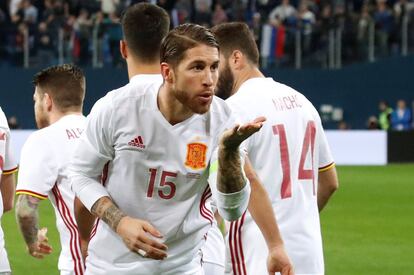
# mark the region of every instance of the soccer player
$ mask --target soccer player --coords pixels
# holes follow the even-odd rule
[[[243,155],[239,149],[240,143],[261,128],[265,119],[261,117],[240,126],[235,123],[235,119],[225,103],[213,95],[218,78],[219,50],[214,36],[204,27],[192,24],[185,24],[171,31],[163,41],[160,52],[161,70],[164,82],[161,86],[144,75],[133,76],[128,84],[102,98],[89,116],[86,128],[72,160],[72,188],[84,205],[102,220],[98,225],[95,236],[90,240],[86,265],[86,274],[202,274],[200,248],[204,242],[204,236],[211,226],[212,215],[205,203],[210,191],[216,199],[219,211],[224,218],[231,220],[238,218],[247,207],[250,188],[242,170]],[[109,160],[108,172],[105,188],[96,179]],[[217,162],[212,156],[217,150]]]
[[[267,121],[262,130],[246,141],[247,152],[253,168],[269,194],[286,249],[295,269],[296,274],[324,274],[324,266],[319,214],[338,185],[335,167],[319,116],[315,108],[304,96],[293,89],[263,76],[258,67],[259,54],[254,40],[247,26],[242,23],[228,23],[213,27],[212,30],[220,44],[220,76],[217,89],[223,96],[232,96],[226,100],[230,107],[242,117],[242,122],[259,115],[267,117]],[[248,212],[237,221],[231,223],[228,239],[228,246],[230,255],[228,273],[235,274],[267,274],[266,265],[266,243],[250,214],[261,207],[261,199],[252,183],[252,194]]]
[[[15,174],[17,170],[17,165],[14,158],[12,154],[10,142],[10,130],[5,115],[0,106],[0,196],[0,219],[4,212],[10,211],[12,209],[14,200]],[[11,274],[10,266],[8,260],[7,253],[4,246],[4,241],[3,232],[0,226],[0,275],[7,275]]]
[[[74,216],[74,194],[70,188],[68,174],[68,163],[75,146],[84,129],[86,119],[82,114],[82,109],[85,92],[85,77],[80,69],[71,65],[60,65],[47,68],[36,74],[33,81],[35,88],[34,97],[34,107],[37,126],[40,129],[29,136],[22,149],[20,163],[20,169],[16,191],[18,196],[16,206],[16,217],[29,252],[33,257],[42,258],[52,252],[46,236],[46,229],[39,229],[38,218],[38,208],[39,202],[48,198],[54,207],[57,219],[56,224],[60,234],[61,250],[58,266],[61,274],[83,274],[84,266],[81,255],[79,237],[77,226]]]

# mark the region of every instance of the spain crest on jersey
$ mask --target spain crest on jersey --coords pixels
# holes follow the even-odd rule
[[[185,165],[190,168],[195,169],[202,169],[206,167],[206,163],[207,145],[206,145],[202,143],[189,143],[191,144],[187,144],[187,152]]]

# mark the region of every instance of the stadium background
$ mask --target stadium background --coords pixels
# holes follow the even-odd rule
[[[378,115],[378,101],[387,100],[393,108],[398,99],[404,99],[412,110],[414,95],[414,43],[412,9],[405,10],[408,19],[405,31],[408,37],[403,39],[404,26],[401,13],[396,12],[400,0],[378,1],[385,2],[391,15],[383,21],[378,15],[379,9],[377,1],[347,0],[308,1],[310,11],[314,12],[316,20],[312,28],[312,35],[306,37],[310,21],[298,16],[293,21],[275,22],[268,17],[281,1],[154,1],[171,12],[173,24],[189,21],[212,24],[216,10],[216,2],[222,2],[227,20],[243,20],[250,24],[260,46],[264,73],[280,82],[288,84],[307,96],[321,113],[326,128],[336,129],[341,122],[346,122],[346,129],[366,129],[368,117]],[[370,274],[414,274],[414,219],[414,164],[400,164],[395,163],[384,166],[342,166],[338,167],[340,188],[321,215],[327,275]],[[20,128],[33,129],[34,125],[31,79],[34,73],[44,66],[61,62],[73,62],[83,66],[87,79],[87,93],[84,110],[86,115],[95,101],[111,89],[124,85],[128,81],[124,63],[116,61],[115,54],[111,50],[111,35],[116,36],[116,20],[110,22],[100,31],[98,22],[103,3],[95,0],[73,1],[53,0],[53,15],[48,34],[52,42],[49,47],[37,47],[38,28],[43,21],[42,12],[47,10],[46,1],[33,0],[31,4],[38,8],[38,20],[34,23],[26,21],[24,9],[20,19],[13,23],[7,12],[7,0],[0,3],[0,73],[1,77],[0,104],[7,115],[18,118]],[[24,243],[16,224],[13,212],[4,214],[1,224],[5,232],[6,245],[14,274],[58,274],[56,266],[59,247],[53,211],[48,202],[43,202],[40,211],[40,225],[49,227],[49,236],[55,252],[44,260],[37,260],[27,255]],[[65,25],[63,40],[59,40],[59,29],[53,30],[59,10],[59,4],[76,4],[77,9],[71,10]],[[413,132],[403,132],[404,138],[398,141],[397,155],[407,153],[412,157],[403,160],[409,162],[414,160],[414,141]],[[358,41],[359,29],[352,29],[364,22],[364,4],[368,5],[369,23],[375,27]],[[195,5],[200,2],[204,2],[211,5],[204,16]],[[180,12],[185,3],[189,3],[189,14],[184,18]],[[331,13],[324,18],[323,7],[331,5]],[[70,49],[70,53],[59,47],[59,41]],[[291,0],[292,5],[299,10],[299,1]],[[263,31],[267,25],[271,29],[266,38]],[[126,5],[136,1],[120,1],[119,5]],[[39,53],[45,53],[50,59],[39,58]],[[302,41],[298,43],[295,34],[301,34]],[[385,44],[380,42],[385,34],[387,39]],[[303,42],[310,37],[310,45]],[[259,13],[259,22],[254,23]],[[73,26],[66,24],[74,20]],[[104,19],[112,18],[103,14]],[[353,158],[363,157],[356,154]],[[390,137],[396,133],[389,132]]]

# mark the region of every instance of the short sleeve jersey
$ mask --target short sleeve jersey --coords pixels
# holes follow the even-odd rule
[[[0,181],[2,174],[9,174],[13,173],[17,171],[17,164],[13,154],[12,155],[10,140],[11,140],[10,131],[5,114],[0,107]],[[3,212],[3,203],[1,195],[0,198],[0,219]]]
[[[60,270],[66,270],[73,271],[77,274],[83,274],[83,264],[81,259],[79,237],[76,223],[74,215],[74,193],[71,191],[68,176],[68,166],[71,155],[84,129],[86,118],[81,115],[66,115],[51,125],[35,132],[29,136],[22,149],[20,161],[20,168],[16,194],[27,194],[41,199],[45,199],[49,198],[54,208],[56,216],[56,224],[60,234],[61,252],[58,265]]]
[[[148,221],[164,235],[163,241],[168,247],[168,258],[162,261],[146,259],[130,251],[115,232],[103,222],[99,223],[96,232],[89,245],[87,268],[93,274],[110,274],[166,274],[172,272],[183,274],[192,270],[191,263],[204,241],[204,237],[212,223],[213,216],[208,198],[212,196],[208,183],[210,158],[218,143],[219,134],[228,126],[235,123],[229,108],[221,99],[214,97],[209,113],[195,114],[183,122],[173,125],[166,120],[158,108],[157,97],[162,81],[161,75],[139,75],[133,77],[127,85],[111,92],[97,102],[88,118],[86,130],[79,143],[79,147],[74,156],[72,167],[74,173],[84,175],[90,178],[95,178],[100,175],[103,166],[109,162],[105,187],[114,203],[125,213],[132,217]]]
[[[245,82],[236,94],[226,100],[230,107],[236,112],[242,121],[248,121],[259,116],[265,116],[267,119],[261,131],[245,141],[249,158],[253,166],[269,195],[277,217],[277,221],[289,255],[294,263],[295,271],[299,273],[323,273],[323,256],[317,199],[318,171],[333,165],[333,160],[318,113],[311,103],[301,94],[289,87],[276,82],[270,78],[254,78]],[[252,222],[250,215],[246,215],[245,226]]]
[[[17,165],[11,150],[10,139],[10,131],[5,114],[0,107],[0,185],[1,183],[1,176],[7,174],[11,174],[17,171]],[[6,252],[4,248],[4,236],[2,230],[0,226],[0,272],[6,272],[10,271],[10,267],[7,260],[7,256]],[[0,219],[3,213],[3,202],[2,197],[0,191]]]

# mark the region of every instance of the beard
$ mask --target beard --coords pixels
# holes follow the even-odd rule
[[[224,100],[225,100],[231,96],[233,91],[234,81],[234,77],[232,73],[228,64],[228,62],[220,73],[217,85],[215,92],[215,95],[219,97]]]
[[[46,114],[43,110],[35,110],[35,118],[36,124],[38,129],[41,129],[46,127],[50,124]]]
[[[199,114],[203,114],[209,111],[210,106],[212,101],[212,99],[207,103],[198,101],[198,98],[191,97],[186,91],[178,89],[174,89],[173,92],[175,97],[179,102],[193,113]]]

